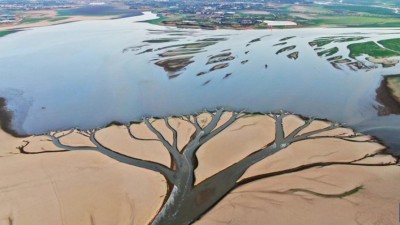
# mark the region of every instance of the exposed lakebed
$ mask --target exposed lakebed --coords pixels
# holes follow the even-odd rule
[[[354,29],[331,29],[323,28],[305,29],[241,31],[227,30],[210,31],[162,27],[137,21],[155,18],[155,14],[145,13],[141,16],[105,21],[86,21],[20,31],[0,38],[0,96],[6,99],[8,115],[12,115],[12,127],[20,134],[34,134],[73,127],[88,128],[103,126],[113,121],[125,122],[139,120],[144,116],[161,116],[186,114],[221,107],[238,110],[270,112],[284,110],[346,123],[362,132],[375,135],[398,152],[400,148],[400,116],[392,110],[387,110],[382,114],[382,107],[389,107],[379,100],[379,89],[384,75],[400,74],[399,65],[386,66],[368,61],[366,56],[350,57],[349,44],[400,37],[400,29],[359,29],[355,34]]]

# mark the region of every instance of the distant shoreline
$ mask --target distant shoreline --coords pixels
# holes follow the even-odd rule
[[[0,26],[0,32],[2,31],[6,31],[21,30],[29,28],[43,27],[48,26],[58,25],[75,22],[95,20],[107,20],[125,18],[130,17],[132,16],[122,15],[124,14],[118,15],[108,15],[94,16],[82,15],[62,16],[58,16],[56,11],[54,10],[46,10],[44,11],[35,11],[35,13],[42,13],[47,15],[51,17],[50,18],[46,20],[42,20],[37,22],[31,23],[20,23]],[[140,11],[141,15],[134,15],[136,16],[140,16],[144,15],[142,11]],[[66,19],[58,20],[53,20],[58,18],[64,18]]]

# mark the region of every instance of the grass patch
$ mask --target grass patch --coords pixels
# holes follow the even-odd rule
[[[339,51],[338,47],[333,47],[335,48],[326,49],[328,50],[321,51],[317,53],[319,57],[320,56],[321,58],[321,56],[325,56],[327,57],[331,56],[335,54]]]
[[[376,15],[385,15],[397,16],[392,9],[385,8],[381,7],[370,6],[350,5],[326,5],[325,8],[332,11],[342,11],[352,13],[364,13]]]
[[[397,39],[391,39],[378,41],[378,43],[389,49],[396,51],[400,51],[400,38],[395,38]]]
[[[158,25],[162,25],[164,21],[168,21],[168,17],[162,15],[158,15],[159,17],[159,18],[151,20],[145,21],[151,24]]]
[[[350,51],[350,57],[353,58],[364,55],[365,54],[375,58],[382,57],[380,58],[389,57],[400,56],[400,54],[396,52],[383,48],[382,48],[374,42],[370,41],[368,42],[351,44],[347,47]]]
[[[329,16],[327,17],[320,17],[322,18],[307,21],[307,24],[313,26],[317,26],[330,25],[334,26],[353,27],[398,27],[400,24],[400,18],[379,17],[369,16]]]
[[[41,21],[53,19],[49,17],[39,17],[37,18],[27,18],[21,19],[23,20],[19,23],[36,23]]]
[[[67,19],[70,17],[57,17],[55,18],[50,19],[47,21],[54,22],[55,22]]]
[[[342,192],[344,193],[332,194],[326,194],[320,193],[313,191],[305,189],[297,188],[293,189],[289,189],[288,192],[302,192],[314,195],[319,197],[328,198],[343,198],[357,193],[363,189],[363,186],[358,186],[348,191]]]
[[[318,39],[316,40],[315,40],[311,42],[309,42],[310,45],[314,47],[314,46],[321,47],[331,43],[334,40],[330,39]]]

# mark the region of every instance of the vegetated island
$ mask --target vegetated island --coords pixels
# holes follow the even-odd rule
[[[375,223],[396,224],[397,203],[400,199],[400,174],[399,159],[386,153],[384,146],[371,136],[364,135],[331,121],[304,117],[286,112],[272,113],[256,113],[234,112],[219,109],[196,114],[161,118],[145,118],[141,121],[125,124],[113,123],[103,128],[87,130],[72,129],[64,131],[54,131],[41,135],[17,138],[0,131],[0,187],[8,187],[1,191],[0,201],[8,203],[0,211],[0,217],[8,221],[34,225],[50,224],[111,224],[117,221],[124,224],[177,224],[216,225],[223,221],[238,224],[264,224],[267,220],[276,225],[299,224],[323,224],[335,217],[335,223],[344,224],[354,220]]]

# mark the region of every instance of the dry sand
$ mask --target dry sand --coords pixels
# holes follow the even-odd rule
[[[25,150],[31,152],[58,150],[46,136],[15,138],[0,131],[0,224],[9,225],[9,220],[18,225],[44,225],[128,224],[144,225],[148,223],[158,211],[166,193],[166,181],[160,174],[120,163],[96,152],[70,152],[29,155],[18,154],[16,147],[24,144],[24,140],[31,142]],[[336,165],[321,168],[317,168],[256,181],[240,187],[229,194],[208,213],[195,223],[196,225],[241,224],[263,225],[267,223],[277,225],[364,224],[398,224],[398,204],[400,200],[400,166],[380,167],[369,167]],[[261,148],[274,139],[274,120],[266,115],[251,115],[239,119],[221,133],[202,146],[197,154],[199,163],[196,173],[197,183],[203,180]],[[358,143],[332,139],[319,139],[296,143],[276,154],[256,164],[245,173],[243,178],[265,173],[277,171],[315,162],[329,162],[334,161],[345,162],[358,159],[368,154],[373,154],[385,148],[377,143]],[[127,127],[114,125],[97,132],[96,138],[105,146],[122,153],[146,160],[152,160],[170,166],[170,156],[159,141],[151,140],[138,140],[130,138]],[[178,130],[178,147],[182,150],[195,130],[190,123],[178,118],[169,118],[170,125]],[[87,138],[75,131],[61,139],[62,143],[75,146],[92,145]],[[141,122],[130,127],[132,134],[141,139],[157,139],[155,135]],[[284,129],[287,134],[303,124],[303,120],[296,116],[289,116],[284,119]],[[164,120],[149,121],[172,143],[172,131],[165,126]],[[362,161],[362,163],[376,163],[393,162],[395,159],[389,155],[378,155]],[[322,133],[317,135],[348,135],[355,134],[351,129],[338,128],[332,131]],[[331,124],[323,121],[315,121],[302,133],[322,128]],[[199,125],[204,127],[211,121],[210,114],[204,113],[198,116]],[[354,194],[340,198],[334,196],[356,188],[363,187]],[[227,112],[223,114],[219,127],[233,114]],[[356,140],[370,140],[369,136],[362,136]]]
[[[392,58],[379,58],[371,57],[367,57],[367,60],[373,63],[377,64],[381,64],[385,67],[392,67],[397,65],[400,61],[400,60]]]

